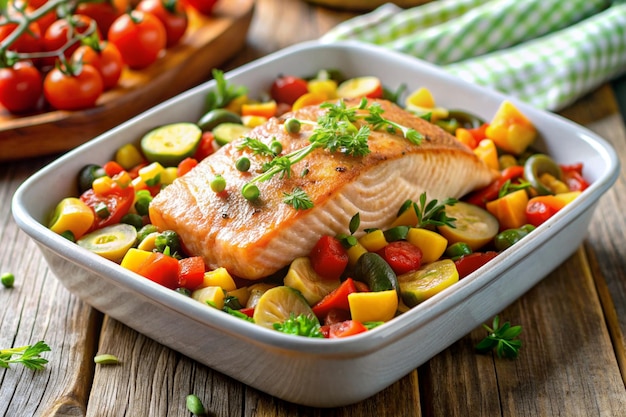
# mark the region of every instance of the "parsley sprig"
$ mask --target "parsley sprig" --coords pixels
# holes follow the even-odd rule
[[[284,193],[283,202],[290,205],[297,210],[304,210],[312,208],[314,205],[312,201],[305,191],[298,187],[295,187],[291,193]]]
[[[343,99],[333,103],[329,102],[321,104],[321,108],[327,109],[326,113],[318,118],[316,122],[305,120],[297,120],[301,123],[316,126],[309,138],[309,145],[284,155],[277,156],[272,152],[270,147],[255,139],[247,138],[239,145],[239,149],[249,148],[256,154],[274,156],[271,160],[264,164],[264,172],[244,185],[244,194],[258,199],[254,184],[266,181],[279,174],[281,178],[290,178],[292,166],[305,158],[316,149],[324,149],[329,151],[357,157],[369,154],[368,140],[372,129],[377,130],[385,128],[392,133],[400,132],[402,136],[414,144],[419,145],[424,138],[422,134],[413,129],[389,120],[382,116],[384,111],[378,103],[369,103],[364,97],[357,106],[348,107]],[[360,118],[372,125],[363,125],[358,128],[354,125]],[[286,203],[300,202],[300,199],[289,198]],[[250,192],[253,188],[255,192]]]
[[[42,370],[49,361],[39,355],[43,352],[46,352],[51,350],[49,346],[43,341],[40,341],[36,343],[37,344],[0,350],[0,367],[7,368],[12,364],[21,364],[27,368],[34,370]]]
[[[488,336],[479,342],[475,347],[479,353],[488,353],[495,349],[496,353],[499,358],[508,358],[513,359],[517,357],[522,344],[521,340],[517,339],[522,331],[522,326],[513,326],[507,321],[500,326],[500,318],[497,314],[492,321],[492,328],[483,323],[483,328],[489,332]]]
[[[436,198],[427,202],[427,196],[425,191],[420,195],[418,203],[408,199],[400,208],[398,215],[411,208],[415,211],[418,221],[416,227],[426,228],[430,226],[447,226],[452,228],[456,228],[455,224],[456,218],[448,217],[445,211],[445,206],[451,206],[457,203],[458,200],[451,198],[447,198],[441,204]]]
[[[240,96],[247,94],[247,88],[243,86],[237,86],[229,84],[225,79],[223,71],[214,68],[212,72],[213,77],[216,82],[216,88],[208,93],[205,99],[205,112],[207,112],[214,109],[226,107],[232,100]]]
[[[320,338],[325,338],[321,331],[321,327],[317,318],[313,318],[305,314],[301,314],[296,316],[292,312],[288,319],[281,323],[274,323],[273,325],[274,329],[287,334],[307,337]]]

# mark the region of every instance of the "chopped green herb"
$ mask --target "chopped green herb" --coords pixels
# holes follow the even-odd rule
[[[36,344],[13,348],[0,350],[0,367],[9,368],[10,364],[21,364],[27,368],[34,370],[42,370],[48,362],[48,360],[40,356],[41,353],[50,351],[50,347],[43,341],[36,342]]]
[[[524,181],[526,180],[522,180],[517,184],[511,184],[511,180],[507,180],[500,189],[498,193],[498,198],[501,198],[513,192],[524,189],[530,188],[531,186],[530,182]]]
[[[276,330],[285,333],[300,336],[316,338],[324,338],[324,336],[321,332],[321,327],[317,318],[302,314],[295,316],[291,313],[290,317],[282,323],[274,323],[273,327]]]
[[[291,205],[294,209],[299,210],[304,210],[312,208],[314,205],[309,196],[301,188],[297,187],[292,190],[292,193],[283,193],[284,195],[283,201],[287,204]]]
[[[254,323],[254,322],[253,318],[238,310],[227,306],[225,306],[222,310],[231,315],[249,322]]]

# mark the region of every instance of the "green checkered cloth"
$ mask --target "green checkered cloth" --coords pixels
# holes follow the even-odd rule
[[[626,71],[626,0],[439,0],[405,10],[391,4],[385,4],[372,12],[349,20],[332,29],[319,40],[324,43],[345,40],[357,40],[375,44],[411,55],[441,66],[449,72],[469,81],[495,89],[541,108],[554,111],[562,108],[600,84]]]

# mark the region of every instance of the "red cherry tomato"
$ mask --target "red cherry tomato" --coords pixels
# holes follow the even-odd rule
[[[309,256],[312,268],[323,278],[332,279],[338,279],[345,269],[348,263],[348,257],[347,252],[339,240],[331,236],[326,235],[321,237],[311,251]]]
[[[99,51],[94,50],[93,48],[87,45],[81,45],[74,53],[72,57],[72,61],[82,61],[82,63],[91,65],[97,69],[102,78],[104,91],[117,85],[124,69],[124,63],[121,54],[115,45],[109,42],[101,42]]]
[[[286,103],[291,105],[300,97],[308,92],[308,88],[306,80],[293,76],[283,76],[276,79],[273,83],[271,87],[270,93],[273,99],[279,103]]]
[[[191,7],[195,10],[202,14],[207,16],[211,15],[218,0],[186,0],[186,4]]]
[[[102,35],[107,36],[109,28],[116,19],[128,10],[129,10],[130,4],[129,0],[107,0],[99,2],[82,2],[77,5],[75,13],[87,16],[95,20]]]
[[[134,10],[117,18],[111,26],[108,33],[108,40],[117,46],[125,63],[132,69],[142,69],[147,67],[156,61],[165,48],[166,44],[166,32],[164,27],[160,20],[153,15],[138,10]]]
[[[493,251],[489,251],[487,252],[475,252],[471,254],[463,256],[454,262],[457,270],[459,274],[459,278],[463,278],[467,276],[497,256],[497,252]]]
[[[18,52],[27,53],[38,52],[41,50],[42,40],[40,27],[35,21],[29,25],[28,29],[19,36],[7,49]],[[10,35],[11,35],[18,25],[15,23],[6,23],[0,20],[0,42],[1,42]]]
[[[186,32],[188,25],[188,19],[186,10],[181,2],[177,0],[141,0],[135,9],[148,13],[151,13],[155,16],[163,23],[166,33],[166,46],[168,48],[177,44]]]
[[[0,68],[0,105],[4,106],[8,111],[15,113],[23,112],[35,109],[41,97],[43,89],[42,77],[39,71],[29,61],[21,61],[9,68]]]
[[[74,75],[63,72],[60,68],[53,68],[46,76],[44,80],[44,94],[47,101],[57,110],[78,110],[93,107],[103,91],[103,83],[102,78],[97,69],[90,65],[83,65],[79,72]]]
[[[89,189],[80,196],[80,199],[91,208],[96,213],[96,209],[98,205],[105,204],[108,210],[109,215],[106,217],[102,217],[95,213],[95,219],[91,230],[96,230],[112,224],[120,223],[122,217],[127,214],[134,201],[135,195],[134,187],[130,186],[125,188],[117,187],[112,188],[111,191],[103,195],[95,193],[93,189]]]
[[[581,163],[575,163],[577,164],[565,165],[560,165],[563,177],[563,180],[571,191],[583,191],[589,187],[589,183],[583,178],[582,174],[583,164]]]
[[[98,31],[97,24],[94,20],[87,16],[79,15],[71,15],[71,16],[57,20],[50,25],[46,31],[43,40],[43,49],[48,52],[53,52],[59,50],[69,43],[72,44],[64,50],[64,55],[69,59],[74,52],[80,45],[80,38],[75,35],[70,35],[71,33],[86,34],[91,30],[95,31],[97,37],[100,39],[100,32]],[[44,60],[45,65],[53,65],[57,61],[56,57],[51,57]]]
[[[543,196],[537,196],[530,199],[527,204],[525,213],[528,223],[536,227],[543,223],[559,211],[565,204],[563,201],[552,195],[547,195]]]
[[[377,253],[388,263],[395,273],[399,275],[419,269],[420,265],[421,265],[422,253],[421,249],[407,241],[395,241],[388,244]]]
[[[202,160],[216,151],[219,146],[215,141],[214,136],[212,132],[203,132],[200,143],[193,158],[198,161]]]
[[[179,263],[177,259],[159,252],[153,252],[143,264],[139,268],[137,272],[140,275],[168,288],[173,289],[178,288],[179,267]]]

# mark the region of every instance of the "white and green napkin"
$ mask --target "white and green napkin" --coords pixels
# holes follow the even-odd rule
[[[332,42],[342,40],[357,40],[375,44],[411,55],[441,66],[447,71],[472,82],[486,86],[516,97],[537,107],[555,111],[565,106],[600,84],[626,71],[626,0],[439,0],[408,9],[402,9],[390,3],[382,6],[372,12],[349,20],[333,28],[321,38],[320,42]]]

